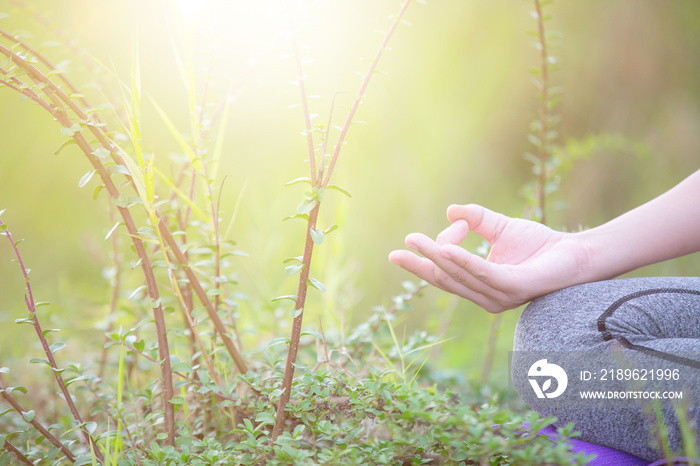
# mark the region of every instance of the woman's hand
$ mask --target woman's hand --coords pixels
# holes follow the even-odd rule
[[[642,205],[600,226],[578,233],[560,233],[535,222],[507,217],[476,205],[453,205],[448,208],[447,215],[452,225],[439,234],[435,241],[421,234],[413,233],[406,237],[406,245],[426,257],[422,258],[408,251],[393,251],[389,257],[391,261],[439,288],[471,300],[491,312],[499,312],[516,307],[544,294],[573,285],[615,277],[640,267],[700,251],[700,169],[670,190]],[[491,243],[491,251],[486,261],[458,246],[471,230]]]
[[[408,247],[424,256],[424,259],[406,250],[393,251],[389,256],[389,260],[437,287],[475,302],[486,310],[495,313],[514,308],[546,293],[585,281],[584,277],[590,261],[588,248],[578,234],[557,232],[541,224],[527,220],[510,218],[477,205],[453,205],[448,208],[447,215],[451,225],[437,236],[435,241],[420,233],[409,234],[405,241]],[[491,250],[486,260],[458,246],[466,237],[470,230],[490,242]]]

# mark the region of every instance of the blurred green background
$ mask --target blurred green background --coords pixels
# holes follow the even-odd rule
[[[527,31],[535,28],[530,2],[519,0],[428,0],[427,5],[412,4],[405,18],[413,25],[399,27],[379,68],[357,116],[366,125],[352,125],[333,180],[354,195],[351,200],[333,191],[323,205],[319,226],[340,226],[315,253],[313,274],[328,286],[327,294],[312,293],[305,322],[312,329],[322,316],[324,326],[346,329],[401,292],[401,282],[412,277],[386,261],[387,253],[403,246],[404,235],[417,230],[433,236],[446,227],[445,210],[450,203],[479,203],[514,217],[524,214],[523,186],[534,177],[522,154],[531,149],[525,138],[538,101],[527,68],[539,65]],[[0,27],[37,46],[51,40],[70,44],[44,48],[52,62],[68,61],[69,78],[99,103],[98,85],[106,97],[120,103],[122,98],[114,74],[127,83],[137,47],[144,91],[163,107],[184,132],[188,127],[187,93],[178,73],[171,37],[184,37],[176,25],[191,29],[197,84],[216,103],[232,85],[235,89],[218,180],[223,180],[222,218],[227,225],[238,202],[231,237],[250,257],[236,259],[240,291],[248,295],[239,312],[248,329],[264,327],[263,337],[287,335],[291,320],[284,309],[276,309],[270,298],[295,292],[296,280],[285,275],[282,259],[302,254],[302,222],[279,222],[302,200],[302,185],[284,187],[285,182],[308,174],[301,110],[288,107],[299,103],[298,88],[288,84],[297,78],[289,39],[278,32],[288,25],[284,1],[155,1],[33,0],[28,8],[7,0],[0,0]],[[617,134],[648,147],[646,156],[603,150],[574,165],[554,200],[568,205],[548,217],[550,226],[572,230],[599,224],[663,192],[698,168],[700,117],[700,3],[696,1],[596,0],[581,2],[557,1],[549,10],[554,19],[546,25],[564,37],[551,51],[562,63],[552,82],[562,87],[560,142],[597,133]],[[95,182],[80,190],[77,180],[92,167],[74,147],[53,155],[64,139],[49,115],[8,89],[0,89],[0,209],[15,238],[25,240],[21,247],[38,301],[51,301],[52,326],[60,326],[67,336],[79,338],[78,351],[102,346],[101,332],[92,330],[108,311],[109,286],[101,271],[110,264],[104,237],[111,226],[105,198],[91,199]],[[393,0],[327,0],[289,3],[301,15],[296,27],[304,58],[315,59],[305,66],[307,93],[321,97],[310,101],[311,111],[326,120],[335,98],[333,125],[341,125],[361,79],[354,72],[365,71],[382,38],[375,30],[387,28],[400,3]],[[407,324],[411,330],[424,328],[448,338],[430,364],[461,376],[479,376],[492,316],[474,305],[431,289],[417,299]],[[12,323],[23,314],[23,285],[9,245],[0,243],[0,367],[35,356],[30,329]],[[164,172],[177,146],[146,98],[141,115],[145,146]],[[519,310],[505,313],[497,342],[497,383],[504,381],[507,356]],[[700,271],[698,258],[694,256],[638,270],[637,275],[697,275]],[[466,248],[475,249],[479,238],[465,241]]]

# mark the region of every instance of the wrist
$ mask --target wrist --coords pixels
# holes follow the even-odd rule
[[[573,233],[569,233],[569,240],[574,242],[576,254],[576,273],[569,279],[575,284],[579,284],[603,280],[613,278],[623,272],[617,272],[613,269],[612,265],[616,262],[613,258],[613,251],[608,250],[608,245],[605,239],[605,234],[596,228]]]

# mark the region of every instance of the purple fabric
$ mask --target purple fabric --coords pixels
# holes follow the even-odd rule
[[[576,439],[568,439],[567,442],[572,446],[572,450],[577,453],[583,453],[587,455],[596,455],[596,458],[587,464],[593,466],[647,466],[650,462],[631,454],[600,445]],[[545,435],[553,440],[559,437],[555,427],[551,425],[540,431],[540,435]]]
[[[696,465],[700,465],[700,460],[693,459],[686,457],[675,457],[674,460],[673,465],[681,466]],[[667,463],[665,459],[661,459],[647,466],[668,466],[668,461]]]

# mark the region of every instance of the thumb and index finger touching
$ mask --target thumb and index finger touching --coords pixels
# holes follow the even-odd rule
[[[505,215],[495,212],[476,204],[468,204],[466,205],[452,205],[448,207],[447,214],[448,220],[453,224],[461,220],[465,220],[469,226],[469,230],[477,234],[492,244],[499,236],[508,219]]]
[[[444,260],[450,261],[477,277],[482,281],[493,275],[493,265],[482,258],[462,249],[459,245],[467,236],[470,230],[492,243],[497,239],[506,222],[508,217],[475,204],[467,205],[452,205],[447,210],[447,217],[452,224],[441,232],[434,241],[420,233],[411,233],[406,238],[406,243],[409,248],[421,253],[440,266]],[[411,258],[405,254],[396,251],[390,255],[390,260],[402,266],[417,263],[417,258]],[[423,267],[427,267],[426,260],[421,260]],[[410,260],[403,264],[401,258]],[[398,257],[395,253],[399,253]]]
[[[457,241],[449,242],[440,242],[440,234],[436,242],[441,246],[440,256],[454,263],[482,282],[491,282],[497,274],[493,264],[485,259],[458,246],[461,241],[465,239],[469,231],[476,233],[491,244],[497,239],[508,217],[475,204],[466,205],[450,205],[447,210],[447,216],[451,224],[441,235],[453,229],[464,231],[464,235]],[[456,227],[462,223],[466,226]]]
[[[451,245],[459,245],[467,236],[470,231],[474,232],[492,244],[497,239],[506,223],[508,217],[475,204],[470,204],[466,205],[451,205],[447,210],[447,216],[451,225],[436,236],[435,243],[441,247]],[[417,243],[424,243],[429,240],[425,235],[418,233],[411,233],[406,238],[406,244],[412,249],[420,249],[413,246]]]

